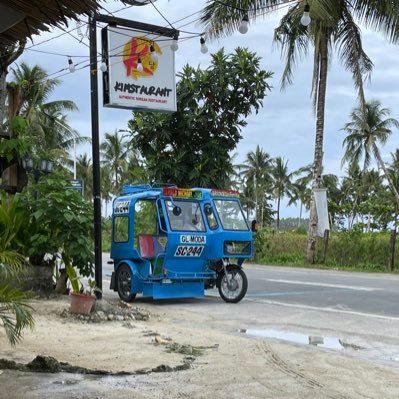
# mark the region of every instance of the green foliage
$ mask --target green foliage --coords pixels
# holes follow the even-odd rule
[[[66,273],[70,281],[72,289],[72,292],[77,293],[81,292],[80,291],[80,281],[77,273],[75,268],[70,264],[67,264],[66,267]]]
[[[329,242],[326,261],[324,267],[331,267],[346,270],[379,271],[387,271],[387,267],[390,254],[389,245],[390,241],[390,237],[388,233],[363,233],[361,228],[356,228],[349,232],[340,232],[331,234]],[[276,264],[302,266],[304,265],[304,255],[307,243],[307,236],[304,234],[289,232],[274,234],[266,230],[261,230],[255,234],[255,261],[266,264]],[[316,263],[320,263],[322,259],[323,243],[323,239],[319,237],[317,245],[318,249]],[[396,252],[395,264],[399,267],[399,254]]]
[[[0,157],[6,158],[8,162],[14,161],[16,162],[21,159],[25,154],[29,152],[30,146],[26,140],[22,140],[18,138],[4,139],[6,138],[0,138]]]
[[[43,254],[60,252],[65,265],[71,264],[79,270],[79,274],[83,276],[89,276],[93,275],[93,219],[93,211],[92,204],[82,198],[78,192],[68,189],[68,182],[53,178],[42,178],[38,183],[20,195],[21,200],[29,211],[31,216],[26,228],[30,234],[30,246],[29,255],[38,255],[42,258]]]
[[[233,54],[226,54],[222,49],[213,55],[209,69],[203,70],[186,65],[180,74],[177,86],[177,112],[170,114],[135,112],[134,119],[129,121],[129,127],[132,133],[132,147],[143,155],[152,181],[172,182],[185,187],[205,186],[212,187],[227,187],[232,167],[229,152],[235,149],[241,137],[241,130],[246,124],[245,119],[253,110],[257,111],[262,105],[262,100],[270,87],[266,82],[273,74],[260,69],[260,58],[254,53],[242,48],[237,48]]]
[[[28,305],[26,295],[20,291],[9,286],[9,282],[18,278],[24,267],[25,257],[15,250],[20,244],[18,236],[23,227],[26,222],[26,216],[18,206],[17,200],[13,199],[7,200],[3,197],[0,207],[0,319],[10,344],[14,345],[21,340],[23,330],[28,327],[32,328],[34,323],[30,306]]]
[[[10,287],[2,282],[0,285],[0,319],[2,323],[9,341],[12,346],[21,341],[23,330],[27,328],[33,328],[34,324],[32,313],[32,309],[28,304],[25,294],[18,290]]]
[[[110,252],[111,248],[111,238],[112,226],[112,222],[111,218],[102,218],[102,251],[105,252]]]

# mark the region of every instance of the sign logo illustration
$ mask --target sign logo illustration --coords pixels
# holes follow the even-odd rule
[[[124,45],[123,52],[123,60],[126,70],[126,76],[131,77],[136,80],[140,77],[149,77],[153,76],[158,67],[159,61],[158,56],[154,61],[151,50],[158,55],[163,55],[160,46],[154,41],[149,40],[148,37],[143,36],[141,37],[133,37]],[[143,70],[137,69],[140,62]]]

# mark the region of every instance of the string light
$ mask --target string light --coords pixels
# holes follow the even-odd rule
[[[74,64],[71,58],[72,57],[69,57],[68,62],[68,68],[71,73],[75,72],[76,69]]]
[[[246,34],[248,30],[249,25],[249,21],[248,16],[249,15],[245,14],[242,20],[240,25],[239,25],[238,29],[241,34]]]
[[[205,54],[208,52],[208,47],[206,45],[206,41],[204,37],[201,37],[200,40],[201,47],[201,51],[204,55]]]
[[[309,14],[310,10],[310,7],[308,3],[306,3],[304,9],[304,11],[303,16],[302,16],[300,21],[302,25],[307,27],[311,22],[311,19]]]
[[[176,52],[178,49],[178,38],[176,34],[173,38],[172,43],[170,47],[172,51]]]
[[[107,65],[104,60],[101,62],[100,69],[103,73],[107,72],[107,69],[108,71]]]
[[[137,71],[142,72],[143,72],[143,68],[144,70],[141,59],[139,57],[137,64]]]
[[[155,49],[152,43],[150,46],[151,58],[153,62],[157,62],[158,60],[158,56],[155,51]]]

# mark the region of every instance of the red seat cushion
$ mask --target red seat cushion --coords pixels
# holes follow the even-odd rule
[[[140,252],[141,257],[146,258],[154,258],[155,256],[154,246],[153,237],[152,235],[140,235],[138,236],[139,240],[139,244]]]

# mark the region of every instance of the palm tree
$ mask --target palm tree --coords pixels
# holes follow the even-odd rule
[[[76,111],[77,107],[73,101],[63,100],[47,101],[61,81],[57,79],[48,78],[47,72],[38,65],[31,67],[27,63],[22,63],[12,70],[13,74],[13,79],[8,86],[14,89],[9,91],[14,93],[14,101],[13,112],[14,116],[23,116],[27,122],[27,129],[24,134],[32,143],[33,147],[32,152],[39,156],[43,154],[52,159],[61,160],[62,164],[68,164],[68,150],[73,146],[73,137],[77,143],[85,142],[88,140],[82,137],[68,125],[65,112]]]
[[[83,180],[84,194],[84,198],[88,200],[92,200],[93,187],[93,183],[92,164],[91,160],[86,153],[83,155],[78,155],[76,162],[77,178]]]
[[[399,121],[393,118],[385,118],[390,115],[390,110],[382,107],[379,101],[375,100],[365,103],[364,109],[359,107],[354,109],[351,114],[351,121],[346,124],[343,129],[347,132],[348,136],[344,139],[343,144],[345,151],[342,161],[343,164],[347,162],[357,164],[363,159],[363,171],[365,172],[370,165],[372,154],[375,158],[378,165],[383,171],[386,179],[398,205],[399,205],[399,195],[386,166],[381,156],[378,144],[385,145],[392,132],[392,127],[399,128]]]
[[[272,180],[271,175],[272,165],[273,161],[269,154],[263,151],[263,150],[258,144],[255,150],[248,152],[244,163],[238,166],[244,179],[245,179],[248,186],[252,185],[255,199],[255,208],[256,218],[258,221],[259,215],[259,199],[264,197],[265,192]]]
[[[310,207],[311,197],[311,192],[310,185],[312,178],[312,168],[310,164],[297,170],[292,173],[293,177],[296,176],[300,176],[293,181],[291,187],[291,191],[289,195],[289,199],[288,206],[295,204],[295,206],[299,200],[300,203],[300,209],[297,228],[298,227],[299,229],[301,225],[303,205],[307,211]]]
[[[280,215],[280,211],[281,199],[285,196],[290,196],[292,191],[292,173],[288,173],[288,161],[284,161],[283,157],[276,157],[274,163],[272,171],[273,181],[273,194],[277,201],[277,211],[276,230],[279,231]]]
[[[105,216],[109,215],[108,214],[108,204],[111,200],[112,198],[112,194],[111,194],[113,189],[112,185],[111,170],[106,166],[102,166],[100,172],[101,190],[101,197],[105,202]]]
[[[117,129],[113,134],[111,133],[105,133],[105,137],[104,141],[100,146],[102,161],[103,165],[107,166],[112,173],[113,188],[113,192],[116,193],[119,189],[121,178],[127,158],[129,153],[127,141],[125,140],[126,136],[122,135]]]
[[[286,63],[282,78],[282,87],[293,82],[293,68],[299,59],[306,55],[310,46],[313,46],[314,54],[312,89],[316,118],[315,148],[313,170],[313,190],[320,186],[322,168],[325,104],[328,64],[334,45],[345,68],[352,73],[354,84],[357,89],[361,108],[364,104],[363,79],[371,72],[373,64],[362,48],[361,33],[355,22],[355,18],[369,27],[384,32],[391,41],[397,41],[399,34],[399,4],[395,3],[369,0],[340,1],[309,0],[296,2],[287,12],[276,29],[274,39],[281,47],[286,59]],[[207,27],[210,37],[218,37],[230,34],[239,26],[245,14],[252,21],[276,8],[284,2],[277,0],[232,0],[228,3],[215,0],[209,0],[202,13],[202,21]],[[317,216],[313,197],[312,199],[306,260],[309,264],[315,261],[316,244]],[[311,22],[307,28],[301,25],[300,21],[305,8],[310,6]]]

